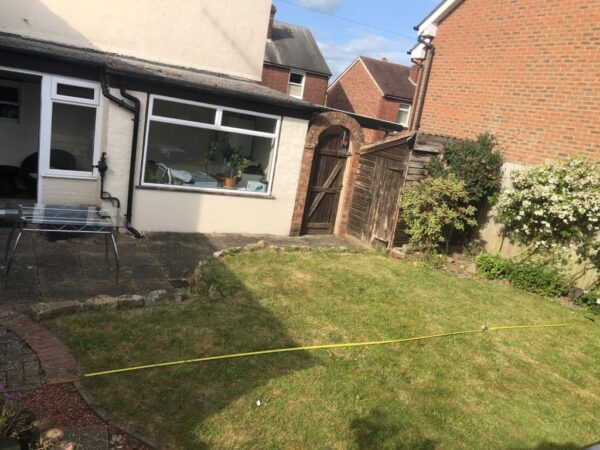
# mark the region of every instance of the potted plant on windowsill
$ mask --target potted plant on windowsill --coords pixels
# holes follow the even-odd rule
[[[229,177],[224,178],[224,187],[229,188],[234,188],[237,183],[237,179],[241,174],[242,169],[248,165],[249,159],[241,155],[238,151],[232,151],[227,158],[227,165],[229,169]]]

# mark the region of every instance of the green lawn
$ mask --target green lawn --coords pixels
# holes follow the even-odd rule
[[[575,321],[580,324],[570,328],[500,331],[384,346],[295,352],[140,371],[85,380],[85,384],[109,411],[120,418],[134,423],[170,448],[343,449],[578,449],[600,439],[600,323],[584,319],[585,311],[575,311],[554,301],[474,278],[464,278],[373,253],[345,254],[324,252],[282,253],[255,252],[229,256],[210,265],[206,277],[224,293],[224,299],[216,302],[200,296],[183,305],[132,311],[82,314],[54,320],[46,324],[71,346],[85,370],[92,371],[194,357],[289,346],[388,339],[499,325]]]

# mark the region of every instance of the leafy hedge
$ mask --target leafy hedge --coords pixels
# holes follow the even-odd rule
[[[568,283],[566,278],[558,269],[547,263],[536,261],[530,261],[518,262],[497,255],[485,253],[476,257],[477,268],[478,272],[490,279],[506,279],[515,286],[531,292],[551,297],[561,295],[566,293],[568,289]]]
[[[501,170],[503,163],[503,159],[500,153],[496,150],[497,144],[496,138],[487,132],[478,136],[475,140],[469,139],[458,141],[450,141],[445,144],[442,151],[442,157],[434,159],[427,168],[431,177],[442,177],[451,172],[464,182],[471,204],[480,204],[485,200],[492,197],[500,190],[502,175]]]

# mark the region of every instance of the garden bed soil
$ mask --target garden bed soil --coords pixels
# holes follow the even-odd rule
[[[46,385],[41,388],[23,392],[21,398],[24,409],[33,413],[38,419],[43,421],[50,427],[56,427],[62,429],[86,429],[90,427],[105,425],[104,421],[99,418],[83,399],[73,384],[68,383],[60,385]],[[109,425],[107,436],[109,447],[112,450],[147,450],[148,448],[131,436]]]

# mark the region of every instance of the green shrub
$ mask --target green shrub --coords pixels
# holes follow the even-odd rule
[[[476,140],[451,141],[446,143],[443,148],[441,158],[434,159],[428,167],[429,173],[432,177],[443,177],[452,172],[460,179],[464,181],[469,198],[470,203],[479,204],[486,199],[492,197],[500,190],[502,177],[501,170],[503,162],[501,154],[496,150],[497,142],[493,135],[486,133],[478,136]]]
[[[468,203],[469,197],[465,188],[465,184],[452,173],[442,178],[428,178],[410,186],[403,193],[400,205],[402,217],[406,225],[406,231],[412,243],[431,251],[435,250],[442,244],[447,243],[453,230],[464,230],[466,226],[476,224],[474,217],[476,209]]]
[[[592,310],[600,312],[600,290],[596,292],[591,292],[593,291],[583,293],[582,295],[575,300],[575,303],[581,306],[586,307]]]
[[[568,282],[561,272],[557,269],[547,264],[533,261],[526,261],[528,262],[515,263],[510,273],[509,280],[513,285],[528,291],[551,297],[561,295],[567,292],[568,288]]]
[[[508,279],[512,285],[528,291],[546,296],[552,297],[564,294],[568,288],[568,283],[566,277],[557,269],[547,262],[541,261],[532,261],[516,262],[510,259],[497,255],[485,253],[476,257],[477,271],[487,278],[492,279]]]
[[[508,279],[512,271],[514,265],[512,261],[495,254],[485,253],[476,257],[477,271],[489,279]]]

